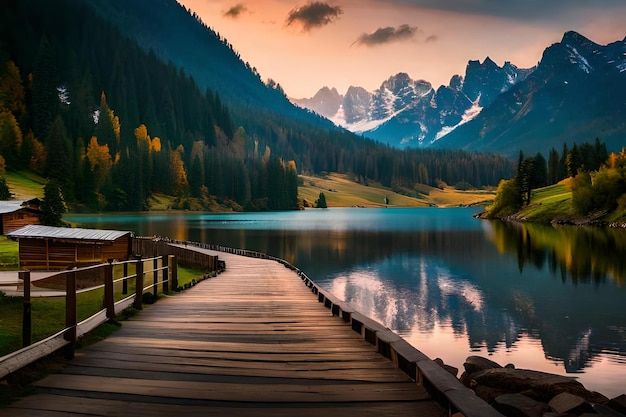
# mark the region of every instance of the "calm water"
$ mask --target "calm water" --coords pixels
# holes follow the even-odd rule
[[[432,358],[441,357],[446,363],[460,368],[467,355],[485,355],[500,363],[577,377],[588,388],[612,397],[626,392],[626,231],[510,224],[477,220],[471,216],[476,210],[463,208],[449,209],[336,209],[270,213],[204,214],[157,215],[73,216],[67,218],[78,226],[130,230],[139,235],[156,235],[260,251],[283,258],[298,266],[319,284],[363,313],[382,322]]]

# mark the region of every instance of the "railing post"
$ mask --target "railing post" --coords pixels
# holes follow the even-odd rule
[[[172,289],[175,290],[178,288],[178,283],[177,264],[177,260],[176,256],[172,255],[170,255],[170,259],[169,264],[171,269]]]
[[[23,296],[23,311],[22,334],[22,347],[26,347],[31,345],[32,335],[32,313],[30,281],[30,271],[20,271],[18,275],[23,282],[24,287]]]
[[[143,263],[141,255],[135,255],[136,261],[136,286],[135,297],[133,305],[135,309],[141,310],[142,308],[143,283],[144,282]]]
[[[163,270],[163,291],[166,295],[169,291],[169,272],[168,261],[168,257],[167,255],[163,255],[162,257],[161,255],[161,259]]]
[[[107,260],[108,263],[104,266],[104,302],[106,310],[106,316],[109,320],[113,320],[115,317],[115,310],[113,276],[113,258]]]
[[[158,258],[155,257],[153,260],[153,296],[154,300],[156,300],[158,292]]]
[[[65,349],[65,359],[73,359],[75,352],[75,345],[77,334],[77,306],[76,283],[76,270],[65,272],[66,280],[66,320],[65,324],[66,330],[64,336],[65,340],[70,341],[69,345]]]
[[[123,274],[124,278],[122,282],[122,294],[124,295],[128,294],[128,262],[124,262],[123,267]]]

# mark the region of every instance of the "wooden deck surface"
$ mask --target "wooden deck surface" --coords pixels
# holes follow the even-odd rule
[[[347,416],[438,416],[446,415],[425,391],[381,355],[340,319],[332,316],[294,273],[277,262],[219,253],[220,258],[226,260],[227,270],[220,275],[202,282],[181,294],[163,299],[123,324],[122,328],[104,341],[78,351],[62,372],[48,376],[35,384],[37,392],[0,411],[0,416],[181,416]]]

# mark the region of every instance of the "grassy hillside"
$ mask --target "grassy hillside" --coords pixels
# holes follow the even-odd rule
[[[432,206],[447,207],[465,205],[485,204],[493,199],[495,193],[490,191],[461,191],[451,188],[442,189],[425,186],[420,186],[418,197],[411,197],[396,193],[390,189],[374,183],[366,185],[354,182],[348,175],[334,173],[324,177],[300,176],[303,182],[298,191],[299,198],[307,201],[311,207],[322,191],[329,207],[349,207],[353,206],[368,207],[385,207],[385,196],[389,200],[388,207],[421,207]]]
[[[43,196],[43,189],[47,180],[29,171],[17,171],[19,172],[9,171],[4,176],[9,187],[10,192],[13,193],[13,198],[17,200],[23,200],[37,197],[42,198]]]
[[[515,217],[520,220],[523,220],[540,223],[549,223],[556,219],[575,219],[576,217],[572,205],[572,194],[570,189],[572,178],[569,178],[554,185],[534,190],[532,192],[530,204],[519,212]]]

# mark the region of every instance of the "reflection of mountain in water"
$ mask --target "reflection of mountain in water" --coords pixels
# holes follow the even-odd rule
[[[568,372],[576,372],[583,369],[599,352],[626,356],[624,332],[616,330],[625,326],[622,305],[626,292],[619,279],[597,278],[601,271],[619,271],[624,258],[606,251],[607,246],[618,247],[615,241],[605,238],[602,253],[610,253],[605,259],[588,259],[595,251],[588,250],[587,261],[580,255],[559,262],[559,256],[565,256],[562,248],[543,248],[531,246],[534,238],[525,231],[515,228],[504,228],[499,224],[485,223],[486,233],[499,239],[496,247],[502,252],[501,242],[506,242],[504,247],[514,249],[501,254],[485,239],[483,232],[456,232],[424,231],[409,233],[387,233],[365,234],[357,232],[312,237],[293,246],[297,253],[292,254],[295,262],[322,285],[366,314],[399,331],[415,329],[420,332],[430,332],[437,324],[449,326],[457,335],[467,334],[472,348],[485,347],[488,351],[515,346],[520,336],[528,334],[541,340],[546,356],[563,363]],[[575,235],[574,240],[565,236],[560,242],[563,248],[580,248],[589,237]],[[510,242],[523,242],[522,249]]]

